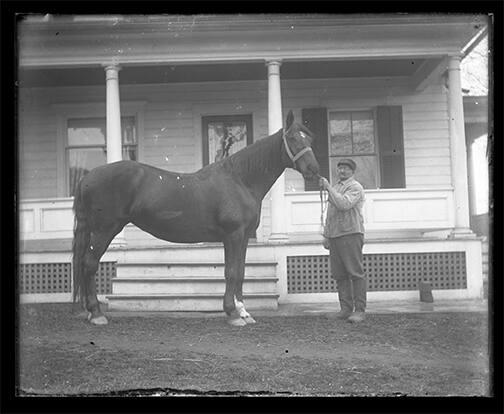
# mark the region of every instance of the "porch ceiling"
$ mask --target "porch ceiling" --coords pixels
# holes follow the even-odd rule
[[[189,82],[207,82],[224,81],[267,80],[267,70],[263,62],[243,63],[180,65],[132,66],[122,68],[119,75],[121,85],[136,84],[155,84]],[[428,61],[428,59],[386,59],[364,60],[286,62],[281,65],[281,76],[283,80],[298,79],[359,78],[380,77],[412,77]],[[105,71],[101,67],[69,69],[43,69],[21,68],[19,72],[19,83],[21,87],[55,87],[105,85]]]

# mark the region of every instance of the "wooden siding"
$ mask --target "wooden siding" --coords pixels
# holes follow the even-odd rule
[[[406,182],[408,188],[446,187],[450,185],[450,155],[447,98],[442,85],[433,85],[418,93],[412,92],[406,79],[399,78],[393,82],[389,79],[306,80],[282,81],[282,100],[284,110],[293,109],[296,118],[300,120],[302,108],[320,106],[333,110],[374,108],[379,105],[401,105],[403,109]],[[123,102],[144,100],[142,130],[138,130],[141,161],[168,170],[183,172],[191,172],[201,168],[202,161],[201,116],[210,115],[253,114],[254,140],[267,136],[267,81],[261,81],[170,84],[158,85],[121,85],[121,98]],[[20,186],[22,199],[66,196],[57,192],[57,146],[58,108],[65,104],[105,103],[105,83],[102,87],[84,87],[23,90],[20,97]],[[286,171],[286,192],[304,192],[304,182],[302,176],[291,168]],[[270,223],[269,193],[263,202],[262,227],[258,232],[258,239],[269,235]]]
[[[57,171],[56,166],[57,160],[56,117],[48,113],[45,106],[31,106],[29,96],[21,94],[19,103],[20,107],[18,130],[18,142],[20,195],[21,199],[31,198],[52,197],[57,197]]]

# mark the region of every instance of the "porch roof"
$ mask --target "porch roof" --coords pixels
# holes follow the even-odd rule
[[[269,59],[280,59],[286,62],[321,60],[404,59],[420,59],[460,54],[464,48],[488,23],[485,15],[388,15],[260,14],[254,15],[203,15],[183,16],[165,15],[143,16],[30,16],[19,24],[19,61],[22,68],[100,67],[105,64],[133,65],[215,63],[263,62]]]

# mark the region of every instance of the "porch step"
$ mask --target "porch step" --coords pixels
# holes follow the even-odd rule
[[[224,278],[224,262],[160,262],[118,261],[116,265],[117,278],[128,278],[151,277],[159,278],[166,277],[219,277]],[[272,277],[276,275],[276,262],[247,262],[245,268],[245,275],[249,277]]]
[[[151,295],[147,294],[143,295],[122,295],[116,294],[108,296],[108,310],[125,311],[213,311],[217,312],[222,310],[223,295],[216,293],[201,293],[199,294],[163,294]],[[268,309],[276,310],[278,306],[278,294],[274,293],[256,293],[254,294],[244,294],[244,301],[247,310]]]
[[[139,277],[117,278],[113,278],[113,294],[121,295],[158,294],[163,294],[167,292],[181,294],[195,294],[202,293],[223,295],[225,290],[225,281],[224,276],[217,277],[209,276],[190,276],[178,277]],[[245,277],[243,285],[243,293],[259,294],[266,292],[276,292],[276,284],[278,280],[276,277]]]
[[[482,257],[483,277],[486,282],[488,279],[488,272],[489,252],[489,245],[488,240],[486,237],[485,239],[482,243]]]
[[[175,262],[140,260],[123,260],[118,261],[116,265],[116,277],[112,279],[112,294],[107,296],[109,303],[109,308],[113,310],[178,311],[222,311],[222,301],[225,290],[224,265],[223,261],[216,260],[194,261],[190,260]],[[276,309],[278,305],[277,283],[276,270],[277,263],[270,261],[251,261],[246,263],[243,291],[247,309]]]

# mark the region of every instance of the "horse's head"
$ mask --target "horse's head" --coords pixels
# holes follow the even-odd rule
[[[312,143],[315,135],[305,126],[294,121],[294,116],[292,110],[290,110],[287,116],[284,131],[284,143],[286,152],[292,163],[292,168],[294,168],[302,174],[305,179],[312,179],[319,174],[319,165],[311,148]]]

